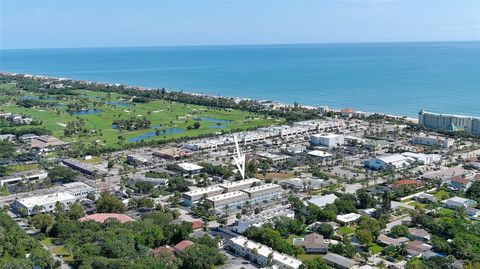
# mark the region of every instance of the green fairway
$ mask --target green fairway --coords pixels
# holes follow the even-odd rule
[[[243,111],[228,109],[223,109],[158,100],[145,103],[137,103],[131,102],[132,97],[115,93],[97,92],[82,90],[76,90],[80,95],[47,95],[48,99],[39,101],[46,102],[54,102],[56,106],[44,108],[35,107],[27,108],[17,106],[15,102],[24,98],[37,99],[41,96],[30,92],[19,91],[24,95],[14,97],[5,95],[5,92],[13,88],[13,84],[1,84],[2,96],[10,101],[3,103],[0,109],[5,112],[22,113],[42,122],[42,126],[52,131],[55,137],[68,141],[96,142],[115,148],[120,148],[122,143],[130,143],[142,140],[157,140],[181,137],[191,137],[235,129],[247,129],[281,123],[283,121],[270,118],[261,115]],[[149,129],[135,130],[119,130],[112,128],[112,121],[120,119],[141,118],[146,117],[151,123]],[[64,137],[64,128],[68,122],[77,120],[82,117],[85,121],[85,126],[89,131],[88,135],[76,136]],[[67,111],[67,104],[82,102],[89,104],[88,109],[101,110],[99,114],[73,115]],[[199,128],[192,128],[195,122],[201,123]],[[119,136],[125,138],[124,142],[120,141]]]

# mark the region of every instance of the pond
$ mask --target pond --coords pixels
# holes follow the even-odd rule
[[[122,106],[129,107],[133,106],[133,104],[121,102],[115,101],[109,101],[105,102],[105,104],[110,105]]]
[[[229,126],[221,125],[211,125],[213,126],[208,126],[209,128],[216,129],[221,129],[226,128]]]
[[[90,115],[99,114],[103,112],[103,110],[93,109],[89,109],[87,110],[83,110],[77,111],[73,113],[72,114],[72,115],[77,116],[86,115]]]
[[[152,132],[145,133],[141,135],[133,137],[128,139],[129,142],[138,142],[142,140],[145,140],[149,138],[157,136],[156,133],[156,131],[152,131]],[[166,129],[159,129],[160,133],[159,136],[167,135],[178,134],[183,133],[185,130],[181,128],[168,128]]]
[[[43,100],[47,101],[47,100],[49,101],[58,100],[54,98],[41,98],[37,96],[26,95],[28,96],[24,96],[23,99],[32,100]]]
[[[221,119],[210,117],[200,117],[199,119],[202,121],[212,122],[219,123],[229,123],[233,121],[231,120],[225,119]]]

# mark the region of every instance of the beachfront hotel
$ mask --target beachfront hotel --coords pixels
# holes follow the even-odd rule
[[[464,131],[470,134],[480,134],[480,117],[465,116],[457,115],[445,114],[433,113],[422,110],[419,113],[418,121],[419,125],[435,131]]]

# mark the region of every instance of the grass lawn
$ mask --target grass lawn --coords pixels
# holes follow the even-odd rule
[[[373,253],[374,254],[380,253],[383,249],[382,247],[375,243],[372,243],[369,247],[369,251]]]
[[[441,208],[437,211],[440,213],[446,216],[451,217],[455,214],[455,211],[451,209],[445,208]]]
[[[323,256],[322,254],[308,254],[304,253],[306,254],[302,254],[297,257],[299,259],[303,261],[310,260],[320,257],[324,257]]]
[[[355,232],[355,228],[353,227],[347,226],[343,226],[339,228],[338,234],[341,236],[345,234],[350,234]]]
[[[426,205],[415,201],[413,202],[407,203],[410,205],[415,207],[416,206],[421,209],[423,209],[427,206]]]
[[[69,251],[63,246],[55,246],[57,247],[53,247],[52,250],[56,255],[61,256],[62,256],[64,260],[68,262],[69,261],[73,261],[73,257],[70,251]]]
[[[292,178],[295,176],[291,173],[267,173],[264,177],[262,173],[258,173],[254,175],[256,178],[265,180],[266,179],[287,179]]]
[[[437,200],[438,201],[442,201],[440,200],[447,199],[443,197],[449,197],[449,193],[445,190],[439,190],[438,192],[434,193],[433,194]]]
[[[36,170],[40,168],[40,165],[36,163],[34,164],[26,164],[12,165],[8,166],[9,170],[13,173],[21,172],[23,171]]]
[[[211,108],[162,100],[156,100],[146,103],[134,103],[130,102],[131,97],[113,93],[109,96],[103,92],[95,92],[84,90],[76,90],[81,94],[77,96],[50,96],[56,100],[47,100],[59,104],[59,106],[44,108],[26,108],[18,106],[14,103],[25,96],[39,96],[33,93],[23,91],[10,102],[2,105],[2,111],[24,114],[42,122],[42,126],[52,131],[54,136],[65,141],[76,141],[91,142],[95,141],[117,149],[121,148],[121,143],[130,143],[139,137],[144,137],[144,140],[162,140],[181,137],[194,137],[204,134],[216,133],[236,129],[242,130],[275,124],[284,122],[281,120],[277,120],[258,114],[238,110]],[[122,131],[112,128],[112,122],[116,119],[127,119],[145,116],[151,123],[151,128],[131,131],[127,130]],[[76,120],[80,118],[85,119],[85,127],[89,130],[96,129],[98,133],[80,137],[78,136],[64,137],[63,132],[64,126],[69,122]],[[66,111],[66,104],[78,102],[80,100],[91,100],[89,109],[101,110],[101,113],[85,115],[72,115]],[[192,126],[198,119],[201,126],[197,129],[187,130],[187,126]],[[9,89],[13,86],[4,85],[0,87]],[[125,137],[127,141],[120,141],[119,136]],[[154,133],[159,130],[158,136]]]
[[[39,242],[41,242],[41,243],[48,247],[52,245],[52,240],[55,239],[51,237],[47,237]]]

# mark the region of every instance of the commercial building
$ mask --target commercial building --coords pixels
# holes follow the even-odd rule
[[[197,174],[201,172],[203,169],[203,167],[193,163],[184,162],[186,163],[179,163],[178,166],[182,168],[184,170],[191,175]]]
[[[326,263],[334,268],[345,269],[351,269],[358,268],[358,264],[356,261],[334,253],[327,253],[323,258],[323,259]]]
[[[250,178],[248,179],[247,179],[220,184],[219,187],[223,188],[228,192],[237,191],[249,188],[253,186],[255,183],[255,185],[259,185],[263,182],[261,180],[254,178]]]
[[[433,130],[438,131],[464,131],[471,134],[480,134],[480,118],[476,117],[456,115],[447,114],[431,113],[423,110],[419,112],[418,122],[420,126]]]
[[[327,152],[319,150],[312,150],[314,151],[310,151],[306,154],[308,155],[315,158],[324,159],[328,159],[332,157],[333,155]]]
[[[243,190],[243,192],[247,193],[250,199],[249,202],[252,204],[260,203],[260,202],[273,200],[273,199],[277,198],[283,194],[284,192],[283,188],[279,185],[271,183],[253,187]]]
[[[15,184],[19,182],[41,180],[47,178],[48,174],[45,170],[36,170],[32,171],[27,171],[16,173],[13,175],[0,178],[0,186],[2,186],[5,184]]]
[[[249,199],[249,196],[244,192],[238,191],[235,191],[231,192],[224,193],[217,195],[208,197],[205,199],[205,203],[216,210],[219,211],[229,208],[231,209],[234,208],[243,206]]]
[[[45,195],[38,196],[34,196],[15,200],[12,206],[14,210],[22,214],[31,215],[39,213],[51,212],[55,212],[55,206],[57,202],[61,203],[65,208],[69,208],[71,204],[75,203],[79,199],[69,192],[63,191]]]
[[[270,222],[273,218],[282,216],[283,217],[287,217],[293,219],[295,214],[294,211],[286,207],[281,207],[279,208],[268,209],[262,211],[258,214],[254,214],[246,216],[244,216],[240,219],[236,221],[234,227],[234,231],[241,234],[245,232],[249,227],[261,227],[265,224]]]
[[[290,156],[281,154],[276,154],[265,152],[261,152],[263,153],[257,153],[256,155],[262,159],[268,160],[269,161],[274,164],[276,164],[284,162],[291,158]]]
[[[406,153],[388,155],[369,160],[365,162],[365,166],[370,169],[375,170],[383,170],[389,168],[387,167],[392,167],[396,169],[402,169],[407,167],[416,162],[422,165],[431,165],[440,161],[441,161],[441,156],[436,154],[423,154],[419,153],[405,152]]]
[[[153,156],[167,159],[176,160],[184,158],[188,158],[193,156],[193,153],[188,150],[179,148],[164,148],[166,149],[161,149],[152,153]]]
[[[333,148],[341,146],[345,143],[343,135],[331,134],[315,134],[310,136],[310,144],[313,146],[325,146],[329,148]]]
[[[183,198],[184,202],[187,206],[191,206],[191,205],[196,203],[200,200],[205,197],[213,196],[224,193],[225,189],[218,186],[208,186],[210,187],[201,188],[191,191],[183,193]]]
[[[137,155],[130,154],[132,155],[127,155],[127,161],[129,164],[137,166],[138,165],[144,165],[148,163],[149,161],[145,158],[141,156]]]
[[[308,202],[322,208],[329,204],[333,204],[338,197],[334,194],[330,194],[321,196],[315,196],[308,200]]]
[[[437,146],[443,148],[448,148],[453,146],[455,142],[453,139],[445,138],[447,137],[437,136],[427,135],[422,133],[412,138],[412,143],[420,145],[431,146]]]
[[[316,190],[328,186],[328,183],[323,180],[324,179],[310,178],[292,178],[290,179],[280,180],[278,183],[281,185],[285,185],[291,189],[295,189],[299,191],[312,190]]]
[[[89,193],[97,194],[97,189],[83,182],[73,182],[71,183],[66,183],[62,185],[65,189],[67,191],[77,198],[86,198]]]
[[[32,139],[30,141],[30,147],[34,149],[40,150],[42,152],[46,152],[50,151],[67,146],[69,143],[60,140],[52,136],[47,135],[43,135]]]
[[[61,162],[65,165],[84,174],[89,175],[93,175],[96,173],[105,173],[107,172],[102,169],[96,168],[95,166],[72,159],[65,159]]]
[[[279,253],[271,248],[259,243],[249,240],[242,236],[237,236],[239,237],[234,237],[228,240],[228,245],[230,250],[234,253],[243,257],[247,257],[253,262],[263,267],[270,266],[275,266],[280,269],[298,269],[302,265],[302,261],[287,255]]]

